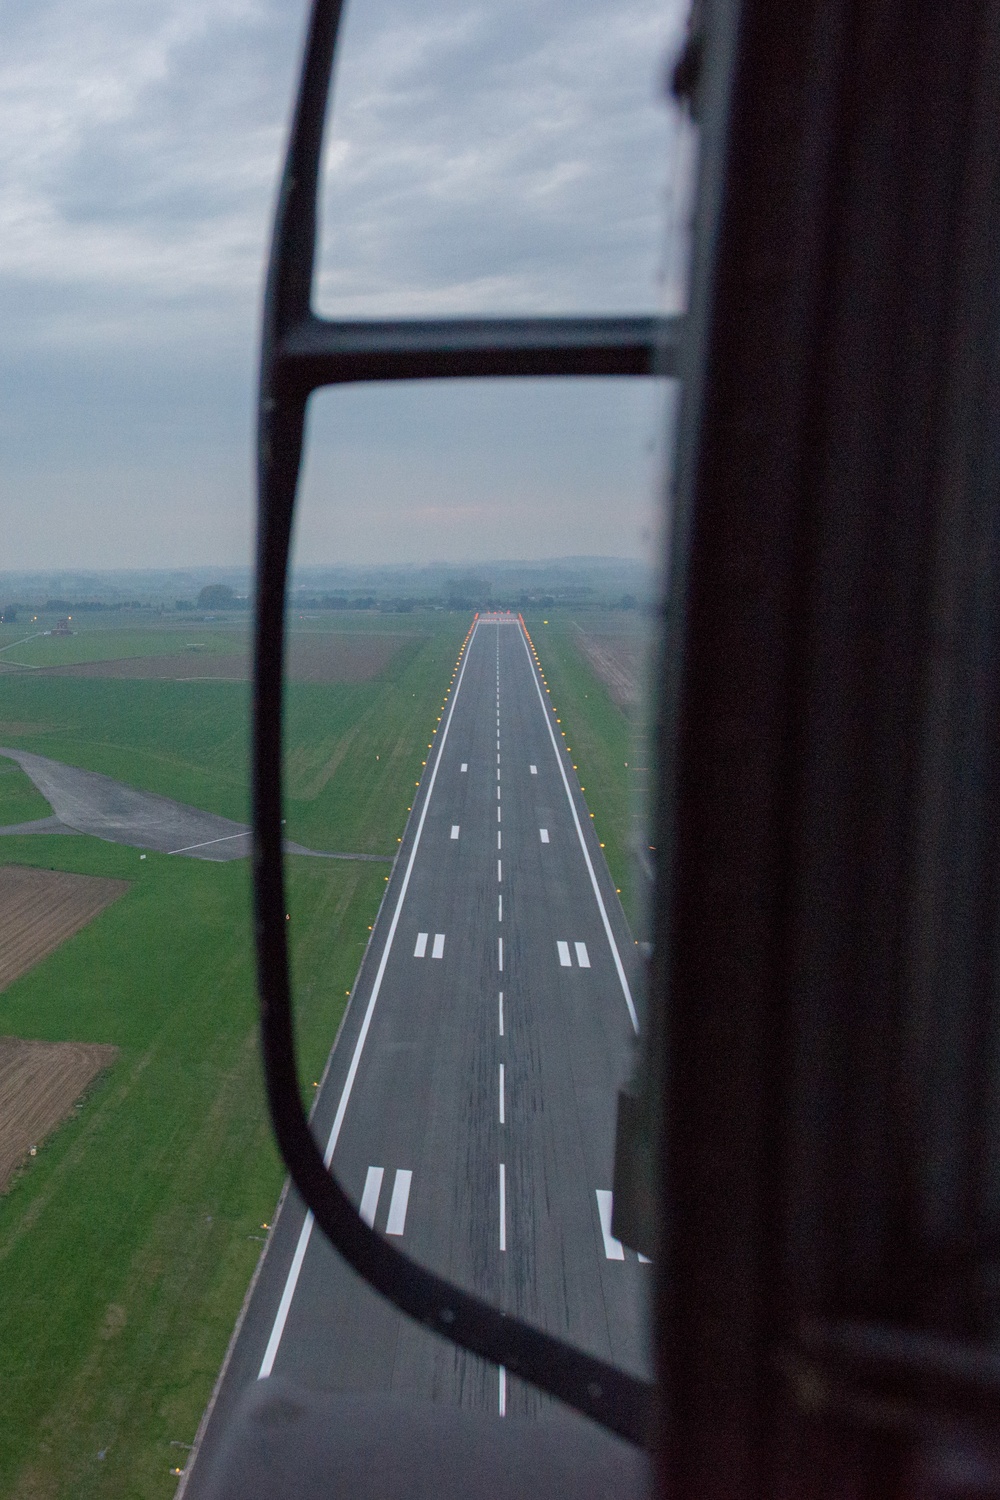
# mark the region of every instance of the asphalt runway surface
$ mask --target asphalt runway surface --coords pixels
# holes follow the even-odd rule
[[[15,760],[54,810],[52,816],[0,829],[0,835],[81,833],[133,847],[217,862],[248,857],[250,850],[249,826],[122,783],[102,774],[87,771],[30,752],[0,747],[0,755]],[[287,840],[285,852],[334,859],[356,859],[383,862],[390,857],[315,851]]]
[[[615,1103],[633,1063],[635,1020],[631,988],[637,954],[551,703],[517,619],[486,617],[474,629],[447,700],[394,870],[314,1109],[313,1128],[333,1169],[368,1220],[431,1269],[581,1347],[647,1378],[651,1373],[646,1338],[650,1267],[610,1236]],[[542,1420],[555,1415],[550,1399],[398,1314],[337,1257],[291,1189],[284,1197],[179,1494],[197,1500],[241,1393],[259,1379],[277,1375],[313,1391],[401,1396]]]

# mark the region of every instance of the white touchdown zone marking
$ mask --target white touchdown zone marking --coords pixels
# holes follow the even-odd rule
[[[506,1198],[505,1175],[505,1164],[501,1162],[499,1166],[499,1207],[500,1211],[499,1246],[501,1252],[506,1252]]]
[[[568,967],[572,966],[572,962],[568,942],[561,940],[557,940],[557,949],[560,966]]]
[[[360,1216],[369,1227],[373,1227],[384,1174],[383,1167],[369,1166],[359,1209]]]
[[[612,1235],[611,1226],[613,1207],[613,1192],[608,1190],[596,1190],[596,1194],[601,1230],[606,1258],[610,1260],[625,1260],[623,1243]]]
[[[521,637],[553,750],[555,755],[585,862],[599,909],[634,1032],[639,1032],[637,1016],[631,992],[611,926],[589,852],[587,848],[575,803],[571,793],[569,783],[542,694],[538,677],[532,662],[526,635],[522,629]]]
[[[543,827],[539,829],[540,839],[543,844],[548,844],[550,841],[549,832],[547,828]]]
[[[591,966],[586,944],[582,942],[575,942],[574,945],[577,961],[580,968],[590,968]]]
[[[414,958],[423,958],[426,953],[428,934],[427,932],[420,932],[417,936],[414,952]]]
[[[451,828],[450,838],[453,840],[458,840],[460,832],[460,825],[452,825]]]
[[[432,959],[442,959],[444,950],[445,938],[444,934],[439,933],[434,936],[432,955]]]
[[[470,654],[467,649],[442,734],[416,831],[369,999],[324,1155],[324,1165],[329,1167],[340,1133],[390,954],[416,857],[448,734]],[[269,1378],[273,1368],[313,1228],[314,1216],[310,1210],[305,1217],[257,1379]],[[472,639],[478,629],[477,621]]]
[[[404,1231],[405,1221],[412,1178],[412,1170],[397,1169],[395,1176],[388,1217],[386,1232],[389,1235],[401,1236]]]

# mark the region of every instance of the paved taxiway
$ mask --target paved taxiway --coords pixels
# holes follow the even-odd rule
[[[312,1125],[336,1172],[366,1218],[427,1266],[582,1347],[641,1374],[649,1374],[644,1334],[649,1268],[609,1234],[616,1098],[631,1066],[635,1031],[630,982],[636,955],[563,735],[524,631],[515,618],[480,618],[456,667],[391,881],[317,1103]],[[337,1258],[291,1192],[283,1205],[227,1361],[184,1493],[192,1500],[241,1389],[272,1372],[319,1391],[385,1392],[473,1406],[495,1413],[544,1414],[546,1403],[536,1392],[398,1315]]]

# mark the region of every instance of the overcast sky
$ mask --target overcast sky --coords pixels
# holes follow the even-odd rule
[[[305,5],[285,0],[9,0],[0,10],[0,497],[4,569],[244,564],[252,552],[252,426],[260,288],[275,187],[301,46]],[[681,305],[678,221],[687,160],[661,86],[665,58],[678,46],[685,6],[674,0],[353,0],[341,40],[328,142],[318,309],[332,316],[651,310]],[[647,548],[665,396],[644,382],[527,382],[344,389],[314,397],[297,548],[301,562],[423,561],[592,554],[639,556]]]

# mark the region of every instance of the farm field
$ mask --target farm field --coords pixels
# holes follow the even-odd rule
[[[399,648],[413,639],[413,634],[301,632],[292,633],[288,642],[286,676],[289,681],[323,683],[369,681],[383,671]],[[178,652],[128,656],[40,668],[46,675],[93,677],[172,679],[182,681],[218,679],[246,681],[251,677],[252,665],[249,641],[238,651],[232,651],[233,642],[216,638]]]
[[[37,836],[0,839],[0,859],[13,864],[128,883],[121,898],[0,993],[0,1035],[118,1048],[116,1059],[0,1195],[0,1339],[5,1350],[0,1409],[0,1494],[6,1497],[169,1497],[199,1422],[265,1237],[283,1177],[267,1121],[258,1058],[248,861],[211,865],[76,837]],[[315,846],[393,852],[468,618],[439,617],[393,652],[380,678],[354,683],[291,683],[288,694],[289,834]],[[43,676],[0,679],[0,743],[21,745],[229,815],[246,809],[247,685]],[[291,857],[286,861],[299,1055],[305,1097],[319,1079],[385,887],[384,866]]]
[[[550,611],[525,615],[525,622],[539,656],[579,776],[626,913],[635,932],[642,931],[645,881],[636,871],[634,849],[644,826],[643,802],[647,756],[642,667],[646,649],[645,622],[635,613]]]
[[[4,914],[0,931],[0,992],[92,920],[128,888],[125,882],[78,874],[13,865],[0,865],[0,910]],[[0,1130],[5,1116],[0,1110]]]
[[[286,812],[288,837],[312,848],[383,854],[394,853],[422,757],[421,744],[469,621],[464,615],[424,616],[401,637],[397,618],[394,629],[317,631],[304,648],[322,657],[338,641],[353,640],[367,670],[384,661],[378,675],[352,681],[289,681],[286,696]],[[192,681],[64,676],[38,672],[0,677],[0,744],[33,751],[245,823],[249,816],[248,775],[249,684],[245,681]],[[300,645],[297,631],[293,638],[293,658]],[[386,639],[396,643],[386,656]]]
[[[114,1061],[118,1049],[100,1044],[43,1042],[0,1036],[0,1194],[5,1190],[13,1173],[37,1143],[42,1142],[79,1102],[81,1094],[100,1072]]]

